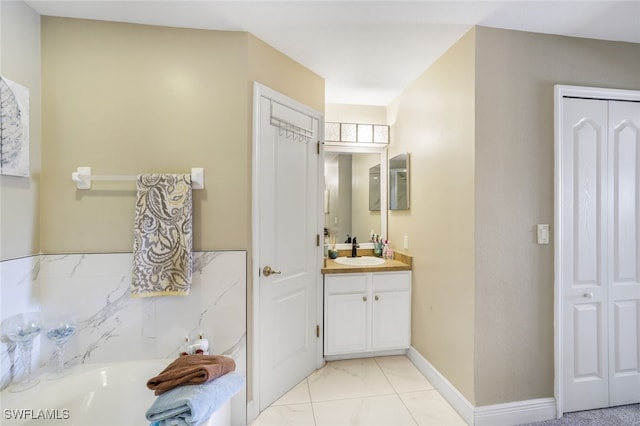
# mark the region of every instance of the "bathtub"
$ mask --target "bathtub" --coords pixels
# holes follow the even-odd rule
[[[12,393],[5,390],[0,394],[0,425],[38,425],[53,424],[63,426],[108,426],[119,425],[125,426],[149,425],[144,414],[156,398],[153,392],[146,387],[147,380],[162,371],[172,360],[164,359],[102,364],[85,364],[74,367],[72,373],[66,377],[54,380],[47,379],[45,374],[41,375],[39,384],[33,388],[19,393]],[[213,414],[205,424],[207,426],[230,425],[230,403],[228,402]]]

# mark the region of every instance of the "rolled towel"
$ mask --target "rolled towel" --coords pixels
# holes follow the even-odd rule
[[[202,424],[217,410],[225,404],[230,398],[241,390],[245,383],[242,374],[231,372],[214,380],[201,385],[181,386],[164,393],[157,398],[145,414],[146,418],[154,426],[189,426]]]
[[[147,381],[147,388],[155,391],[155,395],[160,395],[165,392],[179,386],[202,384],[213,380],[235,370],[235,362],[232,358],[225,356],[214,355],[194,354],[181,356],[168,365],[161,373]]]

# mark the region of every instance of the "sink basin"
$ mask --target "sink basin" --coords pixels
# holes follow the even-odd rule
[[[360,257],[339,257],[335,259],[335,262],[339,264],[353,266],[371,266],[384,264],[385,260],[381,258],[369,256],[362,256]]]

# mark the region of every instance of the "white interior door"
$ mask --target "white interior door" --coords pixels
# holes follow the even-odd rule
[[[640,154],[640,104],[632,102],[563,98],[561,172],[561,240],[562,330],[563,412],[640,402],[640,287],[639,282],[640,214],[639,174]]]
[[[287,105],[293,103],[281,95],[259,96],[258,134],[255,170],[254,190],[257,196],[254,200],[254,211],[258,246],[253,266],[260,271],[254,285],[258,289],[257,336],[257,352],[252,355],[257,359],[259,395],[260,412],[317,368],[318,340],[316,333],[321,251],[317,239],[321,229],[319,178],[320,157],[318,150],[320,115]],[[275,272],[270,274],[264,273],[267,266]]]

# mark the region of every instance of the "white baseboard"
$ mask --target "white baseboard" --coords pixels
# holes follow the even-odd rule
[[[556,418],[556,404],[554,398],[545,398],[513,402],[486,406],[474,407],[448,380],[413,347],[407,351],[407,356],[424,376],[428,379],[439,392],[468,424],[474,426],[510,426],[527,423],[548,420]]]
[[[475,426],[509,426],[548,420],[556,418],[556,406],[554,397],[537,399],[485,406],[475,407]]]
[[[440,393],[458,413],[469,425],[474,425],[474,407],[447,379],[412,346],[407,352],[407,356],[418,369]]]

